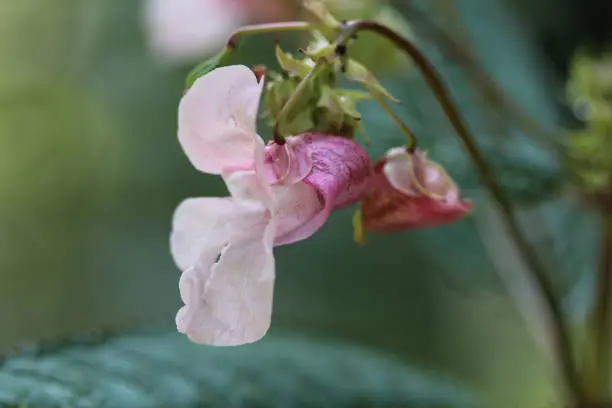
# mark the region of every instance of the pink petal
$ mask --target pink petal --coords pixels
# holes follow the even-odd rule
[[[307,238],[313,234],[323,224],[313,223],[313,220],[320,218],[325,212],[325,207],[323,199],[315,188],[303,182],[299,182],[291,186],[278,185],[272,186],[272,193],[275,203],[275,211],[274,215],[277,226],[275,245],[281,245],[286,243],[295,242]],[[293,238],[290,242],[282,241],[287,237]]]
[[[311,151],[300,149],[299,145],[304,142],[300,138],[289,137],[284,145],[279,145],[275,143],[269,144],[266,148],[266,154],[265,161],[267,174],[267,178],[270,182],[278,184],[291,185],[303,180],[312,170],[312,162]]]
[[[237,65],[218,68],[198,79],[183,97],[179,105],[178,132],[179,141],[192,164],[200,171],[213,174],[219,174],[227,168],[242,169],[252,168],[254,164],[254,154],[258,144],[264,144],[256,132],[256,120],[263,83],[258,83],[255,74],[245,66]]]
[[[178,331],[186,334],[192,341],[203,344],[222,346],[232,346],[255,342],[263,337],[269,329],[271,319],[275,270],[275,262],[272,249],[275,225],[271,223],[265,226],[244,225],[244,229],[251,229],[252,239],[236,243],[231,241],[223,250],[217,263],[213,263],[203,260],[182,275],[180,285],[181,297],[186,304],[178,313],[176,319]]]
[[[287,224],[283,220],[279,221],[279,231],[274,244],[281,245],[292,243],[309,237],[324,224],[332,210],[342,208],[358,201],[365,190],[371,171],[371,163],[366,151],[356,142],[350,139],[331,135],[314,133],[308,133],[287,139],[287,143],[292,146],[295,160],[304,162],[310,158],[312,165],[312,171],[300,182],[309,186],[315,190],[322,205],[322,209],[308,219],[300,218],[305,221],[299,226],[292,228],[287,228]],[[314,207],[315,198],[311,195],[307,202],[310,210]]]
[[[274,205],[271,194],[271,188],[268,182],[262,179],[261,172],[256,170],[249,170],[247,171],[235,171],[222,174],[222,175],[231,196],[241,201],[252,201],[261,205],[272,212]]]

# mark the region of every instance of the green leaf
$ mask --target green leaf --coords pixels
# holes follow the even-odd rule
[[[346,343],[320,342],[292,337],[268,337],[257,344],[228,348],[207,347],[189,342],[185,336],[173,333],[116,338],[99,345],[75,345],[50,352],[40,351],[32,355],[9,358],[0,368],[0,404],[22,405],[36,407],[95,407],[99,408],[192,407],[228,408],[271,407],[328,407],[333,408],[354,407],[465,408],[478,406],[469,393],[455,385],[412,369],[391,358]]]

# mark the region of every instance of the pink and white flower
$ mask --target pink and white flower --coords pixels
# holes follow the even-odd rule
[[[273,144],[266,146],[256,131],[256,122],[263,81],[258,81],[254,73],[245,66],[230,66],[217,69],[198,79],[183,97],[179,109],[179,141],[192,164],[202,172],[221,175],[230,193],[229,197],[210,197],[186,199],[175,212],[171,240],[171,250],[176,263],[183,272],[179,285],[182,300],[185,304],[176,315],[177,328],[195,342],[214,345],[237,345],[256,341],[265,335],[270,325],[275,274],[274,246],[287,244],[308,238],[324,224],[332,210],[357,202],[365,190],[372,166],[364,149],[354,141],[337,136],[311,133],[288,138],[284,145]]]
[[[389,150],[383,159],[375,165],[368,189],[362,201],[361,212],[363,227],[368,230],[377,231],[391,231],[439,226],[456,221],[465,216],[472,210],[472,201],[463,200],[458,187],[441,166],[434,162],[428,160],[426,153],[419,150],[410,153],[403,146]]]
[[[159,56],[166,60],[180,62],[184,61],[191,62],[215,53],[221,50],[231,33],[242,25],[253,23],[278,21],[284,19],[290,19],[292,8],[291,3],[284,0],[146,0],[144,4],[144,20],[145,30],[152,50]]]

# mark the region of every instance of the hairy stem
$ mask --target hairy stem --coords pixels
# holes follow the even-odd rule
[[[564,382],[572,398],[579,403],[586,400],[583,386],[575,362],[570,337],[559,302],[550,283],[545,269],[538,259],[537,255],[520,226],[511,203],[504,192],[492,168],[480,150],[475,139],[468,129],[455,103],[450,96],[440,76],[426,57],[413,43],[389,28],[373,21],[362,20],[348,22],[337,41],[338,45],[345,46],[349,40],[356,32],[366,30],[375,32],[388,39],[410,56],[423,75],[427,83],[434,93],[449,120],[458,134],[489,192],[500,208],[503,221],[508,232],[514,241],[519,252],[533,277],[537,292],[542,298],[543,309],[550,324],[554,341],[553,345]]]
[[[414,134],[410,129],[395,113],[380,94],[374,92],[374,97],[385,111],[392,119],[394,122],[408,138],[408,142],[406,146],[409,151],[414,151],[417,147],[417,139]]]

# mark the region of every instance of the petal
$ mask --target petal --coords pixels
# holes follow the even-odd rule
[[[419,151],[411,154],[404,148],[394,148],[389,150],[382,161],[383,171],[390,184],[396,189],[403,192],[404,194],[417,196],[421,195],[425,185],[424,175],[425,171],[424,166],[426,162],[424,154]]]
[[[185,304],[176,317],[177,329],[188,336],[193,342],[219,346],[232,346],[254,342],[262,338],[268,330],[271,319],[275,270],[275,263],[272,248],[275,226],[272,222],[267,225],[243,226],[251,231],[251,239],[236,243],[232,242],[224,248],[217,263],[212,263],[202,258],[195,267],[185,272],[181,278],[180,284],[181,296]]]
[[[304,179],[312,171],[312,159],[310,151],[306,150],[300,152],[301,154],[296,155],[296,149],[300,149],[297,145],[303,142],[294,137],[289,137],[284,145],[280,145],[273,143],[266,147],[265,169],[268,180],[274,183],[288,185],[294,184]]]
[[[179,104],[178,133],[179,141],[192,164],[200,171],[213,174],[219,174],[227,167],[246,169],[254,166],[254,155],[257,144],[263,143],[256,133],[256,118],[263,85],[258,82],[254,73],[247,66],[237,65],[218,68],[199,78],[185,94]]]
[[[226,246],[230,241],[239,242],[248,238],[250,233],[244,225],[257,225],[264,224],[269,213],[263,204],[256,201],[236,200],[229,198],[192,198],[182,202],[174,213],[172,233],[170,239],[172,255],[178,267],[182,270],[190,268],[198,262],[214,262],[222,248]]]
[[[372,164],[366,151],[354,140],[343,137],[312,133],[299,136],[303,139],[303,144],[310,152],[312,159],[312,171],[304,181],[317,189],[322,196],[329,211],[345,207],[359,201],[367,186],[372,169]]]
[[[413,161],[408,153],[400,155],[396,155],[392,157],[387,157],[382,166],[382,170],[390,184],[396,189],[407,195],[420,195],[414,184],[414,176],[415,178]]]
[[[427,154],[417,149],[414,153],[407,152],[405,148],[395,148],[390,150],[382,161],[383,165],[383,171],[390,184],[396,189],[407,195],[416,196],[428,196],[440,200],[447,196],[450,190],[458,188],[442,167],[436,163],[427,159]]]
[[[231,196],[242,201],[253,201],[258,202],[266,208],[272,210],[274,206],[270,184],[262,176],[261,171],[253,170],[247,171],[235,171],[227,174],[223,174],[223,178],[229,191]]]
[[[346,138],[323,134],[308,133],[292,138],[291,142],[296,160],[305,160],[300,157],[310,156],[312,163],[312,170],[303,181],[294,185],[286,194],[294,200],[287,198],[286,202],[298,201],[302,203],[301,207],[285,204],[285,208],[279,206],[284,215],[279,222],[279,226],[275,245],[282,245],[296,242],[309,237],[325,223],[332,210],[345,207],[358,201],[366,189],[371,171],[371,163],[366,151],[356,142]],[[294,187],[304,184],[312,188],[311,192],[301,187]],[[321,208],[318,212],[310,216],[316,208]],[[296,208],[300,209],[299,216],[290,217],[297,214]],[[291,219],[295,222],[287,222]]]
[[[275,245],[282,245],[299,241],[309,237],[321,227],[329,214],[325,208],[324,201],[315,188],[303,182],[299,182],[290,186],[272,186],[272,192],[276,207],[275,218],[277,226]]]

